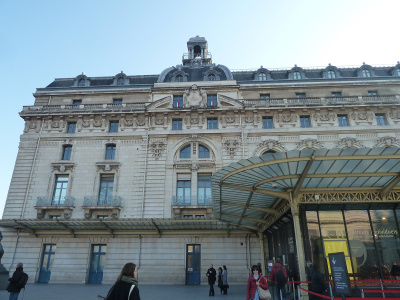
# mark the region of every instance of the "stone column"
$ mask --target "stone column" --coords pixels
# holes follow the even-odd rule
[[[261,260],[263,275],[267,275],[266,274],[267,269],[266,271],[265,257],[264,240],[264,234],[261,232],[258,233],[259,236],[260,246]]]
[[[298,260],[298,265],[300,276],[300,281],[306,281],[305,266],[306,260],[304,250],[304,244],[300,226],[299,211],[299,206],[297,201],[292,201],[291,204],[291,210],[293,217],[295,235]]]

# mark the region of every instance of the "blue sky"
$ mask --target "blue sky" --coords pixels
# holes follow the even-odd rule
[[[1,148],[0,201],[0,216],[2,214],[18,150],[19,138],[23,131],[23,121],[18,114],[24,105],[33,105],[35,88],[45,87],[56,78],[75,77],[83,72],[88,76],[113,76],[123,70],[127,75],[158,74],[164,69],[181,63],[182,53],[186,52],[186,41],[197,34],[206,38],[215,63],[225,65],[232,70],[255,69],[262,65],[267,68],[291,68],[296,64],[301,67],[325,67],[330,63],[337,66],[359,66],[364,62],[373,65],[395,65],[400,59],[399,21],[400,1],[341,0],[297,1],[239,1],[207,0],[197,1],[138,1],[118,0],[110,1],[96,0],[88,1],[0,0],[0,99],[2,104],[1,133],[3,144]]]

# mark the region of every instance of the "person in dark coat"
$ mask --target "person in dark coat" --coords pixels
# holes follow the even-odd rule
[[[252,269],[252,273],[249,277],[247,283],[247,285],[246,300],[258,300],[260,299],[258,293],[257,287],[260,286],[263,290],[268,290],[268,284],[266,280],[263,276],[260,271],[259,266],[255,265],[253,265]]]
[[[227,294],[227,290],[229,287],[227,279],[227,268],[224,264],[223,267],[223,268],[221,276],[222,278],[222,293],[226,295]]]
[[[110,290],[106,298],[108,300],[140,300],[137,277],[138,271],[136,265],[132,263],[127,263],[122,269],[120,274],[118,277],[116,282]]]
[[[286,300],[286,284],[282,286],[280,286],[278,285],[276,276],[280,269],[282,269],[282,272],[287,282],[288,277],[287,275],[286,268],[281,265],[281,261],[280,258],[277,258],[275,263],[273,264],[271,274],[271,281],[274,285],[275,286],[274,289],[276,293],[277,297],[278,300],[281,300],[281,292],[282,294],[282,300]]]
[[[218,288],[220,288],[220,294],[224,293],[223,292],[222,274],[222,269],[220,266],[218,269]]]
[[[311,291],[319,294],[323,294],[327,289],[323,276],[319,270],[318,266],[317,265],[313,265],[313,271],[311,281],[312,281],[311,286]],[[315,300],[322,300],[325,298],[319,297],[321,296],[312,295],[312,299]]]
[[[391,271],[390,273],[393,278],[398,280],[399,278],[400,280],[400,266],[396,264],[398,263],[397,262],[393,262],[392,266]]]
[[[23,275],[23,263],[19,262],[16,267],[16,271],[13,273],[12,277],[8,279],[10,282],[7,288],[7,290],[10,294],[9,296],[9,300],[17,300],[21,289],[18,285]]]
[[[216,281],[216,270],[214,269],[212,263],[207,271],[206,275],[208,278],[208,283],[210,287],[209,292],[209,296],[214,296],[214,285]]]
[[[311,261],[307,261],[306,264],[306,275],[308,283],[308,290],[311,291],[312,286],[311,282],[312,280],[313,266]],[[309,299],[310,300],[312,300],[312,294],[308,293]]]

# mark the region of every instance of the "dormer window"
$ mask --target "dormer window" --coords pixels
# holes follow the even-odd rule
[[[125,84],[125,80],[124,77],[119,77],[117,80],[117,85],[124,85]]]
[[[397,76],[400,76],[400,68],[396,70],[396,72]]]
[[[293,72],[293,78],[294,80],[298,80],[301,79],[301,73],[297,71],[295,72]]]
[[[366,69],[363,69],[362,72],[362,77],[371,77],[371,73],[370,70]]]
[[[183,82],[183,76],[181,75],[177,75],[175,78],[175,82]]]
[[[267,79],[267,75],[266,74],[262,72],[262,73],[259,74],[259,80],[262,81],[266,81]]]
[[[78,86],[82,87],[86,86],[86,80],[84,78],[80,78],[82,79],[79,79],[78,84]]]
[[[208,77],[208,81],[215,81],[216,79],[215,74],[209,74]]]
[[[327,73],[329,79],[336,78],[336,73],[333,71],[331,70],[330,69]]]

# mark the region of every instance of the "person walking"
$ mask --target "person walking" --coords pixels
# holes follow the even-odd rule
[[[208,283],[210,287],[209,290],[209,296],[214,296],[214,285],[216,281],[216,271],[213,267],[213,264],[211,264],[209,269],[207,271],[206,275],[208,278]]]
[[[24,274],[23,269],[23,263],[19,262],[16,267],[16,272],[15,270],[12,276],[12,277],[8,279],[10,281],[7,290],[10,294],[9,296],[9,300],[17,300],[20,292],[23,287],[20,286],[20,283]]]
[[[223,292],[222,274],[222,269],[220,266],[218,269],[218,288],[220,288],[220,294],[224,293]]]
[[[106,298],[104,299],[111,300],[140,300],[137,277],[138,273],[137,267],[134,263],[128,262],[130,263],[125,264],[121,271],[121,272],[117,279],[115,284],[111,288]]]
[[[257,287],[260,286],[263,290],[268,290],[268,284],[265,278],[264,278],[258,265],[253,265],[251,271],[252,269],[252,275],[251,273],[249,277],[247,283],[246,300],[260,300],[258,293]]]
[[[319,294],[323,294],[327,289],[323,276],[319,270],[318,266],[314,264],[313,267],[313,271],[311,281],[312,281],[311,286],[311,291]],[[316,300],[323,300],[323,298],[319,296],[315,295],[312,295],[311,299]]]
[[[280,258],[277,258],[275,263],[273,265],[271,275],[271,280],[274,284],[275,288],[274,289],[277,295],[277,299],[280,300],[286,300],[286,293],[287,273],[285,267],[282,266]],[[282,293],[282,298],[281,296]]]
[[[222,276],[222,288],[223,286],[222,291],[223,289],[222,293],[226,295],[227,294],[227,290],[229,287],[227,279],[227,269],[226,265],[223,265],[223,268],[221,276]]]

